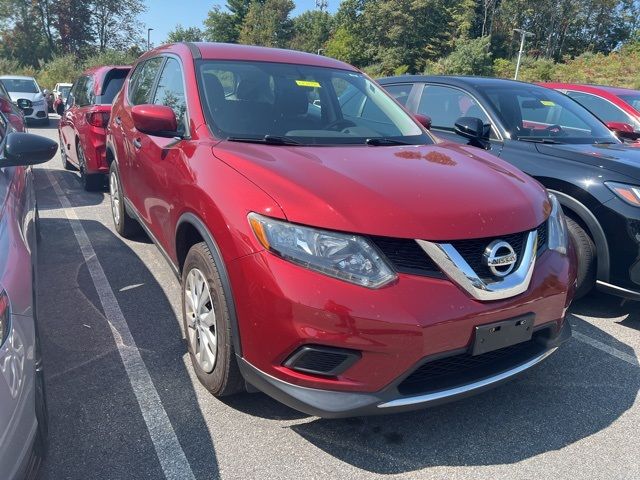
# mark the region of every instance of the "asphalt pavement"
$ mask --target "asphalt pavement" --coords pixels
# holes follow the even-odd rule
[[[40,221],[38,307],[50,420],[50,447],[39,478],[48,480],[125,479],[364,479],[372,478],[467,479],[640,479],[640,365],[640,305],[596,293],[572,305],[569,318],[575,334],[572,340],[542,364],[518,379],[486,393],[451,404],[412,413],[326,421],[294,411],[258,392],[217,400],[200,385],[192,372],[181,325],[179,284],[159,251],[145,235],[131,241],[120,238],[113,229],[107,191],[83,192],[77,172],[64,170],[59,155],[35,169]],[[29,131],[58,140],[55,116],[48,128],[32,127]]]

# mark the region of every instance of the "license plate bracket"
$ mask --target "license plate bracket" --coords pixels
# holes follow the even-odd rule
[[[475,333],[472,351],[472,355],[478,355],[510,346],[530,340],[532,337],[535,314],[528,314],[507,320],[475,327]]]

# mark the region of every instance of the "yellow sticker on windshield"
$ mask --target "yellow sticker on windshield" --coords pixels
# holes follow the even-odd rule
[[[316,88],[320,88],[321,86],[319,82],[313,81],[300,80],[296,80],[296,84],[299,86],[305,87]]]
[[[551,107],[556,105],[553,101],[545,100],[541,100],[541,103],[546,106]]]

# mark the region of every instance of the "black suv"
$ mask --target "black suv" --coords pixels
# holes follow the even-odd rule
[[[559,198],[567,217],[568,226],[578,254],[578,297],[584,295],[596,284],[601,289],[626,298],[640,300],[640,148],[627,147],[610,132],[605,125],[571,98],[545,87],[510,80],[474,77],[407,76],[379,79],[380,83],[409,111],[430,117],[433,132],[442,139],[485,149],[514,165],[535,178]]]

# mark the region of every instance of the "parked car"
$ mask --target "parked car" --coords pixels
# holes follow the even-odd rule
[[[36,122],[45,125],[49,124],[47,101],[44,93],[38,84],[35,78],[26,76],[18,76],[4,75],[0,77],[0,81],[8,92],[12,101],[22,109],[26,120]]]
[[[75,168],[79,170],[83,187],[89,191],[103,188],[109,168],[106,158],[105,142],[112,101],[120,89],[129,70],[130,66],[102,66],[86,70],[75,82],[70,91],[58,126],[60,141],[61,157],[64,168],[69,169]]]
[[[640,150],[625,146],[590,112],[562,94],[540,86],[508,80],[471,77],[403,76],[381,79],[380,83],[412,112],[430,116],[435,134],[445,140],[480,147],[511,163],[541,182],[558,198],[566,214],[570,234],[577,248],[578,262],[578,297],[586,294],[596,283],[601,290],[632,299],[640,300],[640,238],[637,233],[640,222]]]
[[[0,81],[0,111],[17,131],[26,131],[26,125],[23,112],[11,99],[3,84]]]
[[[640,138],[640,91],[623,88],[603,86],[559,83],[545,83],[540,85],[560,91],[569,96],[586,108],[597,117],[622,140],[636,144],[633,146],[640,146],[638,142]]]
[[[57,83],[54,88],[53,93],[54,97],[53,106],[54,111],[59,115],[63,115],[65,106],[69,92],[70,92],[72,85],[71,83]]]
[[[33,478],[46,449],[47,427],[47,412],[41,352],[38,339],[36,302],[37,212],[33,174],[29,166],[49,160],[56,154],[57,144],[46,138],[17,131],[4,115],[0,113],[0,242],[3,246],[0,256],[0,478],[10,480]]]
[[[141,56],[114,102],[107,141],[112,212],[117,233],[130,237],[141,225],[165,255],[181,282],[184,326],[193,367],[202,384],[218,397],[244,390],[246,382],[290,406],[310,414],[333,417],[408,410],[459,398],[493,386],[540,362],[570,336],[570,325],[564,318],[575,281],[575,269],[559,203],[542,186],[513,167],[483,151],[462,146],[442,146],[368,77],[347,64],[323,56],[249,46],[200,43],[167,45]],[[355,86],[366,106],[358,112],[338,105],[340,92]]]

